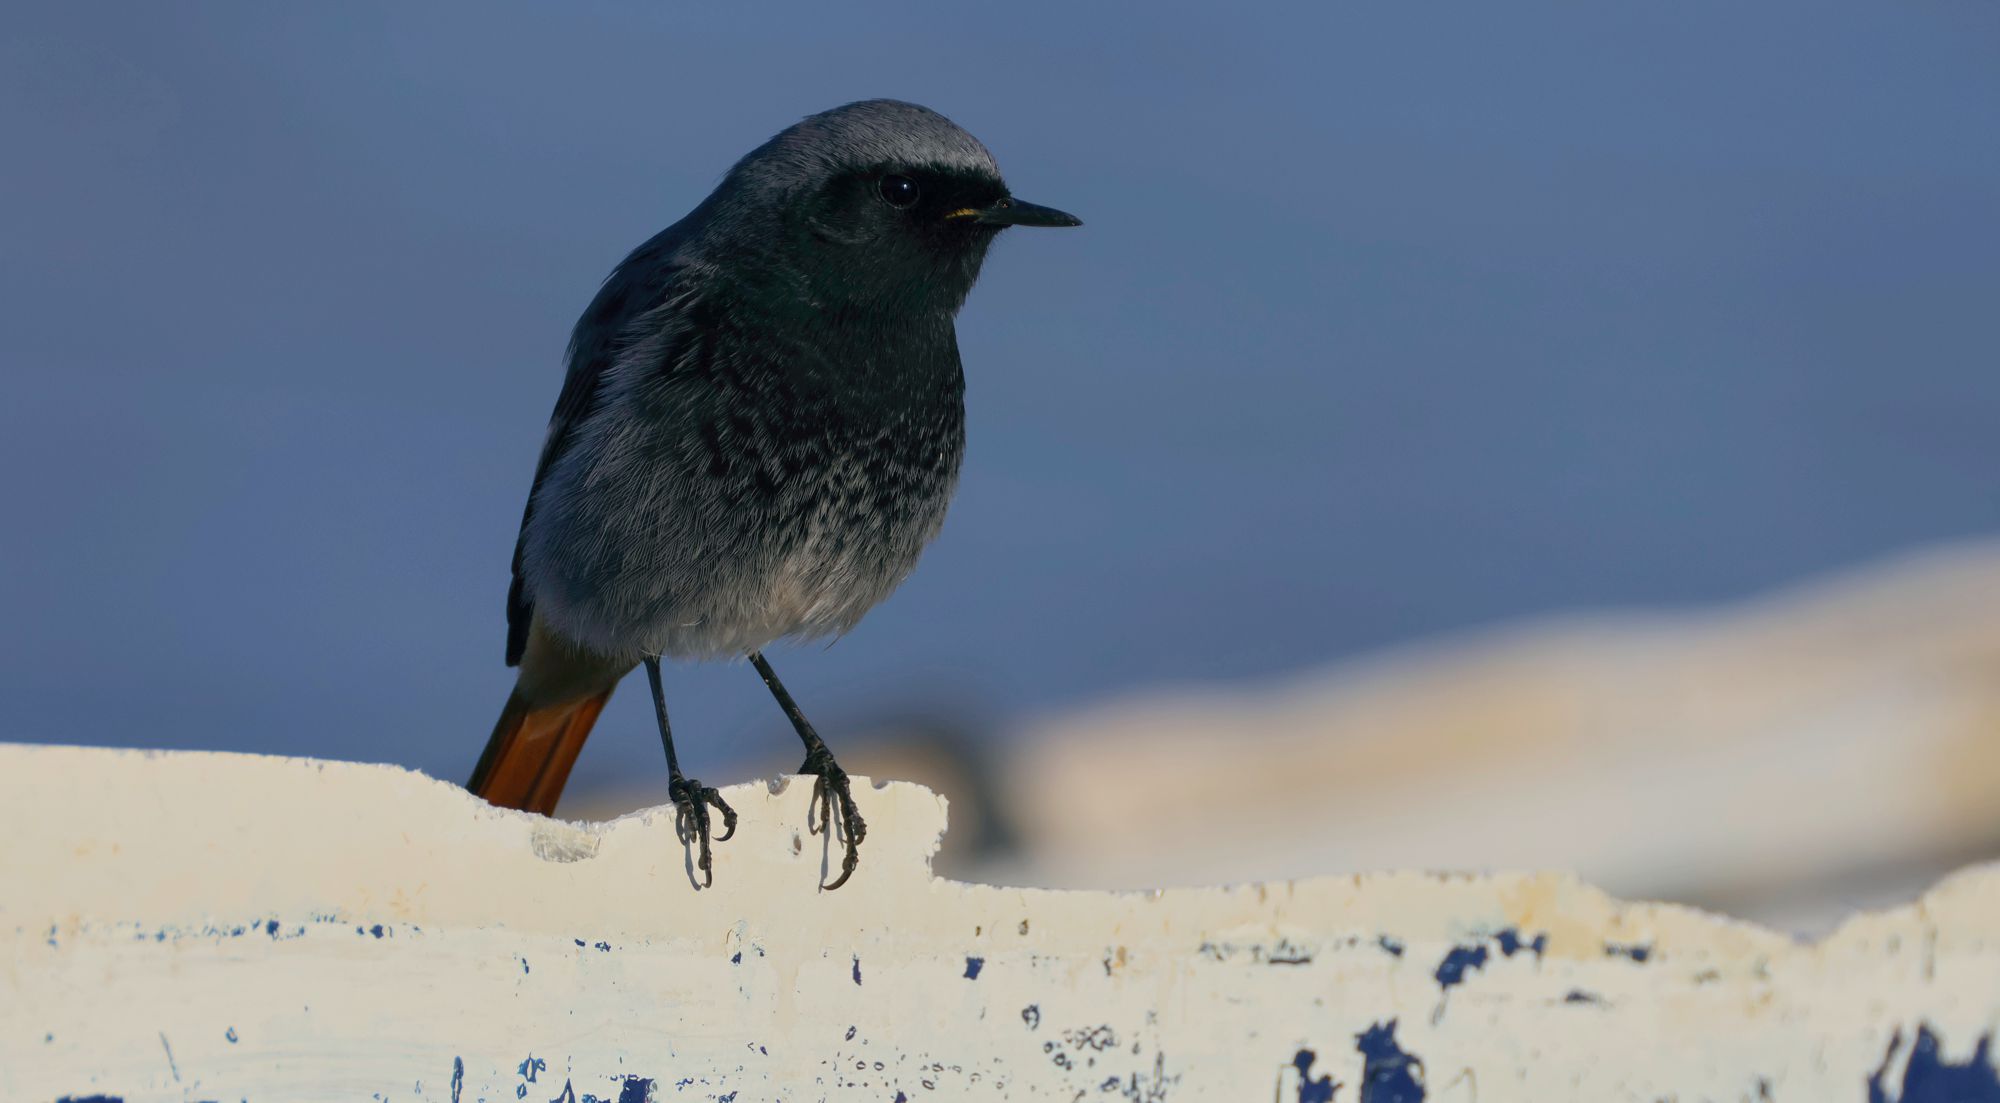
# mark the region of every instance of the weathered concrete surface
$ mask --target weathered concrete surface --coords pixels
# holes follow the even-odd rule
[[[251,757],[0,746],[0,938],[0,1100],[661,1100],[970,1099],[1278,1100],[1287,1103],[1534,1100],[2000,1103],[1993,1034],[2000,1025],[2000,866],[1967,871],[1910,907],[1856,919],[1816,946],[1682,908],[1621,904],[1566,877],[1381,874],[1268,885],[1123,894],[1000,889],[932,879],[926,860],[944,824],[943,801],[914,786],[862,787],[871,830],[860,873],[837,894],[814,891],[826,852],[806,830],[807,786],[742,786],[726,791],[743,816],[738,836],[717,848],[716,888],[697,892],[667,814],[581,827],[487,808],[452,786],[391,768]],[[1185,815],[1230,815],[1226,802]]]

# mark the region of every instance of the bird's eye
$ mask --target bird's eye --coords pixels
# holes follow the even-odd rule
[[[882,178],[880,185],[880,193],[885,201],[895,208],[906,208],[913,206],[920,198],[920,189],[917,183],[908,177],[897,175],[889,175]]]

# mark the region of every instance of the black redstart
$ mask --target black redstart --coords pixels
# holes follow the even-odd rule
[[[963,376],[953,322],[997,233],[1007,226],[1079,226],[1076,217],[1011,198],[989,151],[940,114],[909,103],[873,99],[807,117],[745,156],[695,210],[633,251],[611,274],[578,322],[514,553],[506,659],[520,674],[468,787],[491,803],[551,814],[575,759],[613,688],[636,664],[646,665],[682,836],[697,844],[704,884],[712,882],[710,806],[722,815],[727,840],[737,817],[715,790],[683,776],[674,750],[660,678],[659,659],[748,657],[806,745],[801,773],[815,775],[816,830],[840,832],[846,843],[836,889],[853,874],[865,829],[846,776],[759,651],[773,641],[834,636],[851,628],[905,578],[939,529],[955,487],[964,446]]]

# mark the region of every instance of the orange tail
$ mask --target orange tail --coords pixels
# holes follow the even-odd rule
[[[575,760],[613,690],[608,688],[593,696],[542,708],[531,707],[516,693],[511,695],[466,788],[494,805],[552,815]]]

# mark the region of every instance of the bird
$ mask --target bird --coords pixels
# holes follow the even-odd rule
[[[505,660],[518,674],[467,788],[492,804],[551,815],[578,754],[616,685],[639,665],[646,669],[680,840],[695,850],[702,887],[713,886],[712,844],[733,836],[738,816],[716,789],[685,776],[674,746],[661,675],[662,660],[748,660],[805,746],[800,774],[814,776],[811,829],[843,841],[840,875],[820,889],[838,889],[854,875],[866,829],[847,776],[762,654],[772,642],[837,638],[904,581],[940,529],[958,480],[965,444],[964,376],[954,323],[998,234],[1009,227],[1079,227],[1076,216],[1014,198],[987,147],[940,113],[909,102],[875,98],[804,117],[741,158],[692,212],[637,247],[613,269],[574,326],[565,356],[566,373],[542,446],[511,563]]]

